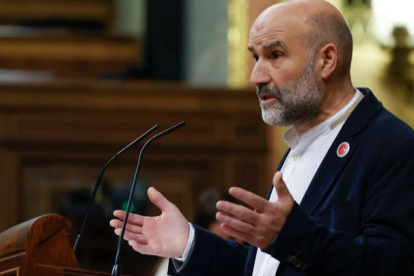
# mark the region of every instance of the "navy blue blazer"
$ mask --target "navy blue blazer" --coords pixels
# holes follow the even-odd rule
[[[359,88],[365,96],[346,121],[318,169],[300,205],[295,204],[275,242],[265,250],[280,262],[276,276],[293,275],[414,275],[414,133],[412,129],[385,109],[369,89]],[[170,262],[169,272],[173,275],[252,275],[257,248],[250,246],[242,246],[230,241],[226,241],[196,226],[194,249],[189,257],[178,273]],[[337,148],[343,141],[351,145],[348,154],[343,157],[337,156]],[[286,154],[278,168],[283,164]]]

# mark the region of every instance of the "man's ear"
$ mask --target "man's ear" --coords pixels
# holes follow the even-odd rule
[[[320,55],[319,56],[319,64],[320,68],[321,76],[322,79],[326,79],[330,77],[332,75],[336,68],[338,63],[338,51],[335,45],[333,44],[327,44],[319,51]]]

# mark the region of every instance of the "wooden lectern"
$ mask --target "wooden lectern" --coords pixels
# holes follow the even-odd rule
[[[67,234],[71,228],[70,222],[62,216],[55,214],[51,214],[38,217],[22,223],[7,230],[0,234],[0,275],[15,275],[19,276],[46,275],[110,275],[110,273],[98,272],[80,269],[78,262],[70,244]]]

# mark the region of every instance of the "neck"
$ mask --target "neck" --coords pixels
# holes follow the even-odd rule
[[[326,93],[321,107],[321,111],[317,117],[309,121],[302,124],[296,125],[293,126],[298,134],[300,136],[309,130],[332,116],[342,109],[347,104],[351,101],[355,94],[356,89],[352,86],[348,88],[342,93],[335,93],[334,90],[330,90]]]

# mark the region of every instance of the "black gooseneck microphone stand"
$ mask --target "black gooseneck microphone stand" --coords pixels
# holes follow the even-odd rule
[[[119,262],[120,252],[124,235],[132,201],[136,185],[138,178],[139,171],[141,164],[143,154],[148,145],[154,141],[170,133],[180,127],[186,124],[183,121],[156,135],[155,135],[145,143],[140,152],[136,169],[129,198],[125,218],[123,224],[122,230],[119,239],[116,254],[114,265],[112,271],[112,276],[120,276],[121,274],[120,269],[118,264]]]
[[[104,172],[105,172],[108,167],[115,159],[121,155],[126,152],[145,138],[151,133],[158,128],[158,125],[154,125],[153,127],[129,144],[112,157],[104,166],[101,171],[99,175],[92,194],[88,204],[88,208],[78,235],[73,247],[73,251],[76,253],[81,236],[83,232],[90,213],[92,207],[94,202],[94,199],[101,184]]]

